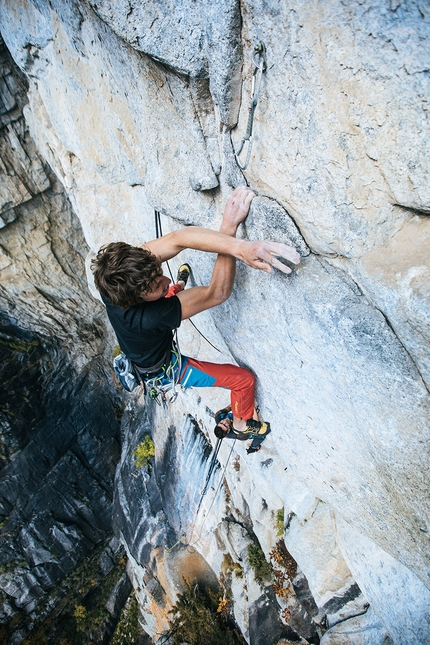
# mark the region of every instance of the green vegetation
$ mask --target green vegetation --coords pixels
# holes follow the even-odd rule
[[[122,611],[119,621],[109,645],[139,645],[143,631],[139,624],[139,610],[137,601],[135,595],[131,594]]]
[[[147,466],[150,462],[151,457],[155,455],[155,446],[154,442],[148,434],[144,439],[136,448],[132,454],[135,459],[135,464],[136,468],[142,468]]]
[[[282,536],[284,532],[284,508],[280,509],[276,512],[276,522],[277,534],[278,536]]]
[[[243,638],[235,626],[229,614],[229,603],[227,599],[220,597],[219,593],[207,587],[201,587],[196,583],[184,581],[185,591],[179,594],[178,600],[171,611],[172,617],[170,625],[172,640],[172,645],[179,645],[185,642],[192,645],[245,645]]]
[[[272,578],[272,569],[271,565],[267,561],[262,550],[260,544],[253,543],[248,546],[248,553],[249,563],[254,572],[255,578],[257,582],[261,584],[263,580]]]
[[[243,569],[240,564],[234,561],[230,553],[225,553],[223,559],[221,566],[222,575],[227,576],[232,573],[238,578],[242,578],[244,573]]]
[[[0,337],[0,344],[6,347],[11,350],[21,352],[28,352],[35,347],[39,346],[40,343],[37,341],[13,340],[11,340]]]
[[[87,612],[86,608],[82,605],[77,605],[76,604],[75,609],[73,614],[75,618],[78,631],[83,632],[85,631],[85,627]]]

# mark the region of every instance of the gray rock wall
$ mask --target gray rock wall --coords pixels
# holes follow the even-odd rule
[[[113,387],[111,375],[97,356],[104,352],[107,332],[99,314],[103,308],[90,297],[86,287],[84,262],[87,251],[81,228],[59,181],[39,154],[21,112],[27,101],[27,84],[1,41],[0,110],[1,169],[0,178],[1,209],[0,232],[0,530],[0,641],[14,645],[24,642],[73,642],[73,634],[81,643],[84,631],[91,631],[94,639],[105,643],[115,629],[122,606],[130,592],[130,582],[120,579],[125,572],[124,549],[112,532],[113,481],[119,453],[119,414],[122,404]],[[89,614],[97,608],[97,619],[76,627],[76,604]]]
[[[97,2],[4,0],[0,31],[15,60],[28,79],[29,104],[24,113],[39,152],[63,184],[92,252],[105,242],[120,238],[135,244],[155,236],[153,209],[162,211],[164,232],[192,223],[216,228],[230,187],[246,182],[259,193],[241,235],[293,241],[304,255],[300,268],[290,277],[261,274],[239,265],[235,291],[226,305],[196,318],[196,324],[223,353],[220,357],[187,323],[181,327],[181,348],[204,359],[236,361],[256,370],[262,415],[272,423],[272,434],[256,459],[247,458],[239,445],[225,472],[234,507],[249,519],[267,556],[275,541],[274,514],[282,507],[287,521],[284,541],[306,576],[319,609],[356,580],[377,615],[378,627],[369,613],[367,624],[383,640],[387,632],[396,643],[427,642],[430,628],[410,597],[399,614],[385,592],[389,585],[404,589],[411,574],[421,597],[428,599],[429,575],[428,432],[429,338],[429,200],[428,155],[429,10],[425,2],[264,2],[222,3]],[[246,173],[240,173],[232,155],[246,128],[255,44],[266,45],[267,61],[255,117],[253,150]],[[169,411],[180,438],[183,413],[191,413],[212,442],[210,413],[226,402],[221,393],[199,392],[200,400],[184,394]],[[221,572],[222,550],[239,553],[238,538],[214,539],[224,508],[212,508],[212,531],[198,548],[217,575]],[[188,252],[196,285],[207,282],[214,259]],[[366,543],[397,569],[393,578],[382,565],[376,578],[369,569]],[[245,593],[237,587],[235,614],[245,634],[249,628]],[[159,417],[155,429],[162,457],[166,421]],[[9,191],[25,195],[25,189],[9,181]],[[355,530],[363,539],[363,549],[356,549]],[[239,472],[231,467],[236,456],[241,464]],[[143,562],[136,561],[136,581]]]

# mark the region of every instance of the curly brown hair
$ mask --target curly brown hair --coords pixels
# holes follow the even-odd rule
[[[161,263],[153,253],[140,247],[135,247],[123,242],[116,242],[102,246],[97,255],[91,262],[91,268],[94,274],[95,285],[101,294],[113,304],[124,309],[143,302],[145,295],[152,290],[154,280],[162,274]]]

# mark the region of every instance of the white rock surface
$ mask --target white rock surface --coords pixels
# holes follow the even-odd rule
[[[416,643],[430,643],[430,591],[408,569],[381,549],[367,537],[339,518],[337,522],[339,541],[342,552],[354,577],[369,600],[374,610],[387,629],[395,643],[399,642],[412,645]]]
[[[336,528],[332,510],[324,504],[320,502],[310,518],[301,524],[297,519],[293,518],[285,535],[285,543],[289,551],[300,566],[307,579],[314,598],[318,606],[322,607],[334,594],[347,585],[353,582],[351,573],[341,554],[336,538]]]
[[[393,642],[373,611],[370,608],[365,614],[349,619],[328,630],[320,641],[321,645],[389,645]]]

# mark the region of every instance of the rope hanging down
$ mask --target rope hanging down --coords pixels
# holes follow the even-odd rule
[[[248,165],[251,153],[253,141],[252,133],[253,129],[253,123],[255,110],[257,106],[262,76],[263,73],[266,69],[266,51],[263,43],[260,43],[254,47],[253,60],[255,67],[252,78],[251,95],[247,127],[246,132],[241,142],[239,147],[235,152],[236,162],[241,170],[245,170]],[[245,141],[248,141],[248,145],[245,163],[242,164],[239,158],[245,145]]]
[[[188,549],[198,543],[201,537],[204,525],[208,516],[217,497],[219,491],[225,479],[225,474],[234,448],[236,443],[236,438],[233,442],[225,465],[216,490],[215,490],[212,501],[202,522],[198,536],[196,540],[192,541],[193,536],[197,522],[198,514],[200,510],[203,499],[207,491],[210,480],[214,470],[217,459],[217,456],[221,445],[222,439],[219,439],[215,448],[215,453],[213,457],[203,491],[202,490],[200,501],[196,512],[194,521],[190,535],[190,541],[187,546]]]
[[[236,442],[236,438],[232,445],[218,485],[213,497],[212,501],[207,512],[200,528],[199,534],[197,538],[193,543],[191,540],[195,530],[198,516],[204,496],[206,495],[211,478],[217,462],[218,461],[217,456],[221,445],[222,439],[218,439],[214,451],[203,490],[202,490],[199,502],[194,519],[190,534],[190,541],[186,544],[187,548],[192,548],[199,542],[204,525],[225,478],[225,473]],[[186,532],[182,532],[180,538],[166,551],[169,553],[179,545],[186,536]]]
[[[201,506],[203,499],[207,492],[208,487],[214,470],[217,462],[217,458],[219,451],[221,445],[222,439],[217,439],[217,442],[215,446],[214,453],[211,460],[208,471],[204,486],[201,492],[200,498],[196,512],[195,517],[190,536],[192,537],[197,519]],[[172,551],[186,536],[186,532],[182,532],[181,536],[177,542],[171,547],[166,551],[168,552]],[[223,482],[223,476],[220,481]],[[186,546],[190,546],[190,542],[189,544]],[[225,474],[225,467],[224,472]]]

